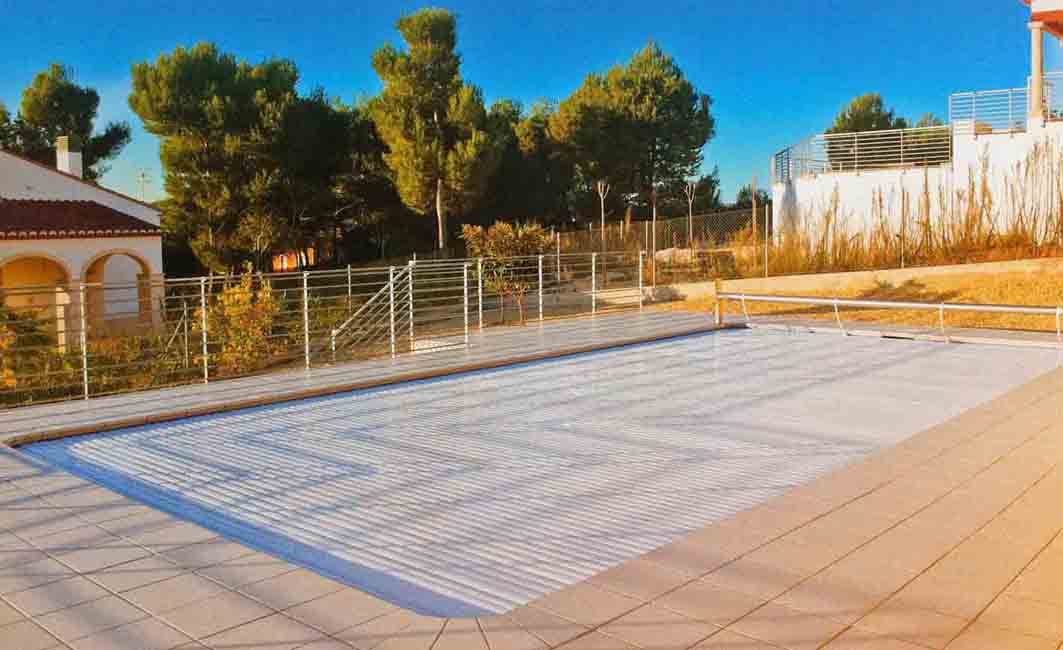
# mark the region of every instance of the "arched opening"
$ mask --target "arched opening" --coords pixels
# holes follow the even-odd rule
[[[82,278],[86,285],[86,315],[89,321],[89,330],[98,336],[102,336],[139,331],[152,325],[152,293],[150,265],[142,258],[131,251],[115,250],[96,255],[84,268]]]
[[[70,309],[71,297],[69,272],[62,262],[43,255],[35,254],[0,260],[0,304],[4,308],[0,316],[21,329],[36,328],[50,335],[54,335],[60,348],[65,348],[67,331],[72,329],[70,320],[77,315]]]

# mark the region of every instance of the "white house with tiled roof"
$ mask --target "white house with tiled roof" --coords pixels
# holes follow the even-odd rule
[[[32,310],[47,320],[54,320],[59,331],[77,329],[72,322],[80,318],[81,286],[85,287],[86,316],[96,323],[104,321],[150,322],[150,301],[161,292],[163,265],[159,209],[82,179],[81,152],[66,138],[60,138],[55,169],[0,149],[0,293],[7,308]]]

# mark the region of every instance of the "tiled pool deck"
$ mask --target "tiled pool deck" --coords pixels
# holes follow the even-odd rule
[[[0,453],[0,647],[27,650],[38,648],[408,648],[413,649],[664,648],[1060,648],[1063,635],[1063,512],[1059,497],[1063,490],[1063,371],[1058,370],[849,467],[501,616],[449,620],[416,615],[341,584],[264,555],[60,471],[36,465],[15,450]]]

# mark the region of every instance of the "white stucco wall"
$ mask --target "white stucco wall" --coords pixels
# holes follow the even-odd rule
[[[84,182],[79,179],[54,171],[0,150],[0,197],[11,199],[78,200],[93,201],[155,225],[160,225],[160,212],[156,209],[127,197]]]
[[[998,222],[1007,221],[1016,210],[1044,213],[1055,208],[1061,180],[1059,171],[1063,158],[1063,122],[1035,124],[1029,132],[1013,133],[1002,132],[976,135],[962,124],[955,124],[952,162],[932,167],[817,174],[792,178],[790,182],[772,184],[773,200],[783,230],[796,228],[813,229],[831,205],[836,191],[840,224],[855,231],[872,227],[880,217],[896,229],[900,224],[903,201],[907,198],[911,215],[918,214],[918,204],[925,191],[929,196],[931,214],[939,214],[944,210],[959,210],[970,195],[970,182],[974,180],[976,193],[981,193],[983,177],[993,198],[993,211]]]

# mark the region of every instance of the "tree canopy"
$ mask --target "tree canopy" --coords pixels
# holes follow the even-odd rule
[[[882,96],[878,93],[868,93],[857,97],[850,101],[835,118],[833,124],[826,132],[831,134],[908,128],[909,124],[905,118],[895,115],[894,109],[886,109]]]
[[[386,44],[373,55],[373,66],[384,85],[384,91],[370,103],[370,110],[379,133],[389,150],[384,158],[393,175],[398,192],[405,204],[418,213],[427,214],[434,208],[436,214],[438,248],[447,246],[447,213],[463,214],[475,207],[485,193],[488,180],[497,162],[496,147],[488,131],[488,118],[481,91],[476,87],[463,81],[460,75],[460,58],[456,51],[456,20],[452,13],[442,9],[425,9],[398,19],[397,27],[407,45],[405,51]]]
[[[55,142],[60,135],[75,136],[82,145],[83,173],[86,180],[94,181],[107,171],[106,163],[116,157],[131,140],[130,126],[123,122],[110,122],[98,134],[94,128],[101,99],[95,89],[78,85],[75,81],[73,71],[64,65],[53,63],[48,69],[37,74],[22,95],[19,114],[13,119],[5,107],[0,106],[0,146],[46,165],[54,165],[56,160]]]

